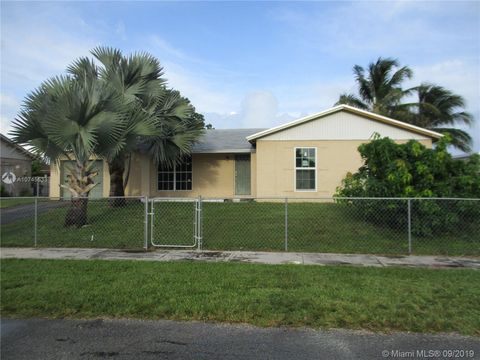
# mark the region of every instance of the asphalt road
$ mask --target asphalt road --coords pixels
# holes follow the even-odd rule
[[[101,359],[105,358],[122,359],[303,359],[374,359],[397,358],[419,359],[423,358],[442,359],[452,359],[442,350],[455,350],[472,351],[462,359],[480,358],[480,338],[451,335],[432,335],[397,333],[388,335],[346,330],[318,331],[309,329],[273,328],[260,328],[242,325],[229,325],[193,322],[121,320],[55,320],[33,319],[24,320],[1,319],[1,360],[14,359]],[[417,354],[417,350],[432,351],[432,356]],[[413,352],[414,356],[403,356],[398,352]]]
[[[32,199],[32,204],[25,204],[4,208],[0,209],[0,224],[3,225],[11,223],[16,221],[30,218],[33,219],[34,217],[34,199]],[[45,202],[39,201],[37,210],[39,214],[46,212],[51,209],[59,207],[66,207],[69,203],[62,201],[51,201]]]

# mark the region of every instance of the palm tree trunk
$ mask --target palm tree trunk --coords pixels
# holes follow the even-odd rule
[[[96,172],[91,172],[86,162],[77,161],[76,162],[75,169],[71,169],[71,173],[68,176],[68,188],[72,194],[71,204],[69,209],[67,212],[64,224],[65,227],[69,227],[73,226],[77,228],[84,226],[87,222],[87,218],[88,196],[90,191],[93,186],[93,177],[96,176]]]
[[[110,184],[110,191],[109,196],[113,198],[110,199],[110,206],[115,207],[120,207],[126,205],[125,193],[124,188],[124,180],[123,178],[125,170],[125,160],[123,156],[119,156],[109,162]]]
[[[72,198],[70,208],[67,213],[64,226],[69,227],[73,226],[79,228],[87,224],[87,213],[88,197],[81,197],[79,198]]]

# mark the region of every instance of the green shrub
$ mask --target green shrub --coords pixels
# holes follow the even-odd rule
[[[420,198],[411,201],[412,220],[412,234],[425,236],[471,228],[477,222],[480,215],[480,201],[438,200],[427,198],[480,198],[480,156],[474,155],[466,161],[456,160],[447,152],[448,138],[441,139],[434,149],[427,148],[417,141],[412,140],[404,144],[397,144],[392,139],[376,137],[373,141],[362,145],[358,148],[364,163],[355,174],[348,174],[337,189],[336,196],[343,197],[377,197]],[[407,226],[407,200],[341,200],[354,206],[365,219],[379,225],[402,229]]]

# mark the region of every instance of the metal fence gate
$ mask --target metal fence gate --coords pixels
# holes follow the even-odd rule
[[[150,219],[150,242],[152,246],[164,248],[196,248],[201,249],[202,243],[202,215],[201,217],[202,203],[201,198],[195,199],[188,198],[182,199],[175,198],[175,199],[158,198],[150,200],[149,204],[150,210],[149,215]]]

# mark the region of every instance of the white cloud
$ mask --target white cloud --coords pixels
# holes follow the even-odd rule
[[[164,68],[164,76],[167,80],[169,86],[178,90],[192,102],[198,112],[202,113],[217,114],[218,116],[212,115],[216,120],[221,122],[220,118],[224,118],[228,114],[238,111],[238,101],[242,93],[236,85],[239,78],[241,78],[241,74],[236,73],[221,65],[197,57],[178,47],[174,46],[166,39],[155,33],[154,35],[148,36],[146,41],[142,44],[150,53],[158,58]]]
[[[192,102],[198,112],[202,113],[207,112],[229,113],[236,110],[235,96],[228,92],[224,91],[224,88],[219,83],[210,81],[201,73],[193,73],[177,63],[169,62],[164,62],[165,74],[168,81],[168,85],[178,90]]]
[[[192,58],[188,56],[184,52],[178,49],[173,46],[163,38],[157,34],[150,36],[150,43],[152,47],[151,50],[159,55],[160,59],[164,58],[164,56],[170,57],[174,57],[183,60],[188,60]]]
[[[437,19],[465,19],[469,16],[470,25],[475,23],[470,16],[478,13],[479,4],[464,2],[460,4],[453,2],[387,1],[358,1],[356,2],[338,2],[335,7],[311,6],[308,12],[301,8],[280,7],[270,13],[272,18],[284,24],[288,29],[288,35],[305,49],[331,55],[340,58],[358,58],[383,56],[396,56],[407,54],[418,57],[424,54],[430,55],[434,53],[441,56],[447,49],[458,49],[464,46],[478,49],[478,21],[477,17],[476,28],[469,31],[452,31],[449,22],[440,27]]]
[[[246,95],[241,104],[241,113],[240,113],[242,124],[245,127],[257,128],[270,126],[275,119],[278,111],[278,101],[272,93],[268,91],[256,91]]]
[[[17,5],[4,12],[2,13],[1,72],[1,110],[2,132],[9,130],[13,119],[20,109],[20,99],[39,86],[41,82],[52,76],[64,73],[67,66],[75,59],[81,56],[87,56],[90,50],[100,42],[95,37],[84,35],[88,26],[82,19],[75,17],[70,17],[64,12],[61,17],[54,11],[50,13],[51,8],[47,6],[41,11],[36,12],[34,16],[22,16],[17,12],[23,5]],[[68,31],[68,27],[74,27],[80,31]]]
[[[115,32],[119,36],[121,40],[126,41],[127,39],[127,35],[125,23],[123,21],[119,21],[117,24]]]
[[[459,31],[451,34],[447,28],[434,28],[426,13],[444,14],[452,8],[456,15],[466,11],[463,7],[433,3],[396,1],[375,3],[356,2],[324,7],[319,6],[322,10],[305,13],[278,5],[283,11],[272,11],[273,17],[282,22],[286,34],[303,45],[293,51],[334,55],[334,59],[348,59],[351,65],[373,60],[379,51],[384,55],[399,56],[402,61],[409,60],[398,53],[413,54],[410,59],[419,60],[426,59],[424,63],[411,64],[415,71],[415,84],[425,80],[438,83],[464,96],[468,102],[468,110],[477,115],[477,128],[470,130],[477,133],[477,150],[480,146],[478,101],[480,94],[478,58],[470,61],[463,58],[444,60],[448,56],[441,54],[449,45],[457,43],[453,51],[465,43],[476,44],[468,41],[473,35]],[[344,76],[324,75],[325,81],[318,82],[318,76],[298,81],[285,80],[279,87],[277,79],[262,77],[261,85],[253,65],[247,73],[240,73],[229,63],[218,64],[198,57],[158,34],[141,34],[142,38],[132,39],[133,32],[128,32],[128,39],[133,47],[150,52],[161,60],[170,85],[182,92],[215,127],[267,127],[331,107],[337,101],[339,93],[356,91],[349,67],[345,69]],[[116,39],[127,41],[127,23],[120,21],[109,24],[92,18],[80,18],[74,6],[62,4],[48,5],[44,4],[34,11],[22,4],[23,10],[15,14],[10,6],[9,15],[2,13],[1,102],[1,130],[8,128],[20,105],[19,100],[50,76],[61,73],[74,58],[89,55],[90,49],[106,41],[117,44]],[[432,61],[430,56],[423,57],[423,51],[435,51],[441,55],[436,63],[430,66],[424,64]],[[422,43],[430,46],[419,46],[419,33]]]
[[[12,129],[12,124],[10,118],[4,117],[3,115],[1,116],[0,117],[0,133],[4,134],[4,135],[8,136],[8,134]]]
[[[98,43],[94,41],[70,35],[48,27],[44,27],[41,31],[35,31],[30,29],[26,29],[21,26],[15,26],[2,36],[2,76],[5,82],[23,86],[30,88],[37,85],[47,78],[64,72],[67,65],[71,63],[75,58],[88,55],[90,50]]]
[[[264,90],[250,91],[244,96],[238,107],[238,111],[232,111],[228,113],[209,112],[205,113],[205,118],[207,123],[212,123],[217,128],[267,128],[290,121],[297,117],[295,114],[287,113],[279,113],[278,108],[278,100],[272,92]]]
[[[237,110],[229,112],[220,112],[213,110],[205,113],[206,123],[211,122],[216,128],[241,127],[251,127],[255,128],[264,127],[270,127],[285,123],[301,117],[325,110],[333,106],[338,99],[339,95],[344,92],[355,92],[354,80],[346,77],[320,83],[313,83],[305,85],[301,85],[276,87],[271,91],[267,90],[260,90],[248,92],[244,95],[241,102],[235,106],[229,105]]]
[[[11,129],[11,123],[19,109],[20,105],[19,101],[13,96],[4,93],[0,93],[0,132],[3,134],[7,134]]]
[[[480,99],[480,69],[475,61],[471,62],[460,59],[451,59],[425,66],[412,66],[414,73],[414,80],[411,84],[418,84],[422,82],[431,82],[445,87],[463,96],[467,101],[467,106],[472,110],[479,110],[479,106],[478,99]]]
[[[470,112],[475,117],[474,124],[471,128],[460,124],[458,127],[463,129],[470,133],[474,141],[473,148],[477,153],[480,149],[480,106],[479,102],[480,96],[480,69],[477,61],[468,61],[460,59],[452,59],[433,64],[428,66],[412,66],[414,73],[414,80],[409,83],[410,86],[417,85],[422,82],[428,82],[440,85],[465,98],[466,102],[466,110]]]
[[[180,90],[183,95],[189,98],[199,112],[204,114],[207,123],[211,123],[217,128],[264,127],[272,126],[279,121],[278,102],[271,91],[242,91],[240,82],[245,80],[244,76],[220,65],[195,57],[180,49],[173,46],[165,39],[156,34],[148,38],[150,52],[161,60],[169,86]],[[283,115],[284,118],[292,119],[291,115]]]
[[[302,114],[309,114],[322,111],[331,107],[336,103],[341,93],[350,92],[355,92],[355,86],[353,78],[349,77],[342,77],[320,82],[315,82],[308,84],[294,85],[275,88],[275,93],[278,94],[280,112],[285,112],[299,116]]]
[[[44,3],[30,6],[22,3],[13,3],[2,12],[2,55],[1,59],[3,81],[6,83],[30,87],[53,75],[64,72],[67,65],[80,56],[89,56],[89,50],[99,44],[99,34],[104,30],[89,25],[71,8],[67,6]]]
[[[13,96],[1,93],[0,94],[0,106],[2,109],[7,108],[17,108],[19,105],[19,101]]]

